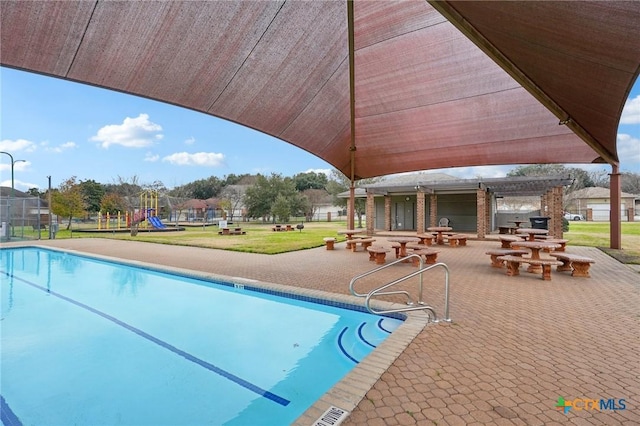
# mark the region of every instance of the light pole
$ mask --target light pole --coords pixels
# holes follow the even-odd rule
[[[11,165],[11,192],[10,197],[7,203],[7,209],[9,218],[8,219],[8,224],[11,231],[11,236],[13,236],[12,216],[11,211],[11,203],[13,200],[15,192],[14,183],[14,167],[15,163],[20,162],[26,162],[26,160],[14,160],[12,155],[9,153],[4,151],[0,151],[0,154],[5,154],[10,157]],[[8,240],[10,237],[8,234]]]

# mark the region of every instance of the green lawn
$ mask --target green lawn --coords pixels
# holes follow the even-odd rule
[[[266,254],[275,254],[323,246],[323,237],[334,237],[339,241],[345,241],[344,236],[337,235],[337,231],[346,228],[346,222],[342,221],[334,222],[317,222],[305,223],[302,231],[297,230],[282,232],[276,232],[272,230],[273,224],[251,223],[238,222],[233,225],[242,228],[246,235],[218,235],[218,226],[199,227],[186,227],[184,231],[168,232],[146,232],[142,227],[136,236],[132,236],[128,233],[98,233],[61,230],[55,238],[76,238],[97,237],[124,240],[132,240],[174,245],[179,245],[212,248]],[[295,227],[296,223],[290,223]]]
[[[597,247],[623,263],[634,264],[640,264],[640,222],[621,222],[621,242],[622,250],[615,250],[608,248],[610,244],[609,227],[609,222],[595,222],[571,221],[569,227],[569,232],[564,233],[564,237],[569,240],[571,245],[577,245]]]

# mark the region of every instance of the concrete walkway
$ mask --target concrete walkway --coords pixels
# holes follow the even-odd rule
[[[431,324],[421,329],[380,377],[374,380],[343,425],[461,425],[480,424],[529,425],[568,424],[589,425],[640,424],[640,274],[594,248],[568,246],[566,251],[595,258],[590,278],[572,278],[569,273],[552,272],[552,281],[543,281],[540,275],[522,271],[519,277],[507,277],[504,269],[492,268],[485,251],[500,246],[498,241],[469,241],[467,247],[439,246],[439,261],[445,262],[451,270],[451,324]],[[83,238],[37,242],[43,245],[150,263],[346,295],[351,277],[375,267],[365,252],[351,253],[341,242],[333,252],[320,248],[278,255],[263,255],[145,243]],[[427,300],[442,316],[443,296],[443,276],[435,274],[425,281]],[[409,264],[399,264],[387,269],[373,280],[362,281],[363,288],[390,281],[416,269]],[[609,404],[597,411],[584,406],[585,399],[604,400]],[[577,404],[566,413],[556,407],[559,397]],[[390,247],[384,237],[376,236],[377,242]]]

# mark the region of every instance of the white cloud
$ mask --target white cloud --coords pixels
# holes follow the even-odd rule
[[[19,172],[27,170],[31,165],[30,161],[23,160],[25,161],[20,161],[20,159],[15,159],[14,157],[14,165],[13,169],[15,175],[15,172]],[[9,161],[5,163],[0,164],[0,171],[5,171],[10,172],[11,170],[11,165]]]
[[[156,162],[158,161],[160,157],[156,154],[152,154],[151,152],[147,152],[143,161],[148,162]]]
[[[49,147],[47,143],[40,144],[44,146],[45,146],[45,150],[49,152],[60,153],[69,149],[72,149],[77,147],[76,143],[69,141],[71,142],[67,142],[55,147]]]
[[[184,143],[187,145],[193,145],[195,142],[196,141],[194,137],[190,137],[190,138],[185,140]]]
[[[630,97],[626,102],[621,115],[620,124],[640,124],[640,95],[639,95],[632,99]]]
[[[618,133],[617,138],[617,147],[618,155],[621,160],[622,165],[623,164],[640,163],[640,138],[625,134]]]
[[[14,140],[5,139],[0,142],[0,151],[8,152],[14,156],[14,159],[16,159],[14,153],[19,151],[32,152],[36,150],[36,144],[30,141],[24,139],[20,139]]]
[[[120,145],[129,148],[139,148],[153,145],[155,141],[162,139],[162,127],[159,125],[150,121],[148,114],[141,114],[136,118],[126,117],[121,125],[112,124],[102,127],[95,136],[91,137],[90,140],[100,142],[101,147],[106,149],[111,145]]]
[[[224,155],[220,153],[211,153],[201,152],[192,154],[185,152],[181,152],[172,154],[163,158],[162,161],[177,165],[211,166],[214,167],[220,166],[224,164]]]

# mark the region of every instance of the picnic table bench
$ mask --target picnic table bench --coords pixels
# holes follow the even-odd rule
[[[334,250],[334,245],[336,241],[336,238],[332,237],[324,237],[323,240],[326,246],[326,250]]]
[[[557,252],[549,254],[563,263],[557,267],[557,271],[572,271],[571,277],[590,277],[589,269],[591,264],[596,262],[595,260],[588,257],[573,254]]]
[[[414,250],[412,254],[416,254],[424,258],[426,264],[433,264],[437,263],[437,256],[439,251],[431,248],[422,249]],[[413,266],[419,266],[419,259],[416,257],[412,257],[412,262]]]
[[[506,226],[498,226],[499,232],[499,234],[514,234],[516,229],[517,229],[516,227]]]
[[[467,236],[462,234],[451,234],[446,236],[446,238],[448,242],[451,247],[464,246],[466,246],[467,238]]]
[[[497,260],[506,262],[507,266],[507,276],[515,276],[519,275],[519,271],[520,263],[529,263],[527,264],[538,266],[542,268],[542,279],[547,281],[551,280],[551,267],[555,265],[562,265],[561,261],[550,259],[534,259],[511,255],[497,257]]]
[[[431,246],[434,238],[435,238],[433,234],[427,234],[421,233],[423,234],[417,234],[416,237],[420,239],[420,244],[425,244],[423,245]]]
[[[385,264],[386,254],[391,250],[381,246],[369,246],[365,248],[369,253],[369,261],[375,261],[376,264]]]
[[[523,239],[517,236],[499,236],[499,238],[501,242],[501,248],[507,248],[505,249],[511,248],[511,243],[514,242],[519,242]]]
[[[351,249],[352,253],[357,251],[357,245],[359,244],[361,245],[363,249],[365,249],[372,245],[372,243],[376,241],[375,239],[371,238],[354,238],[346,241],[346,245],[347,249]]]
[[[32,225],[33,231],[44,230],[46,230],[46,224],[40,224],[39,226],[37,225]]]
[[[498,257],[508,255],[521,256],[529,252],[527,250],[519,249],[511,249],[502,248],[498,249],[488,250],[485,254],[490,255],[491,261],[491,267],[502,268],[504,265],[504,261],[498,259]]]

